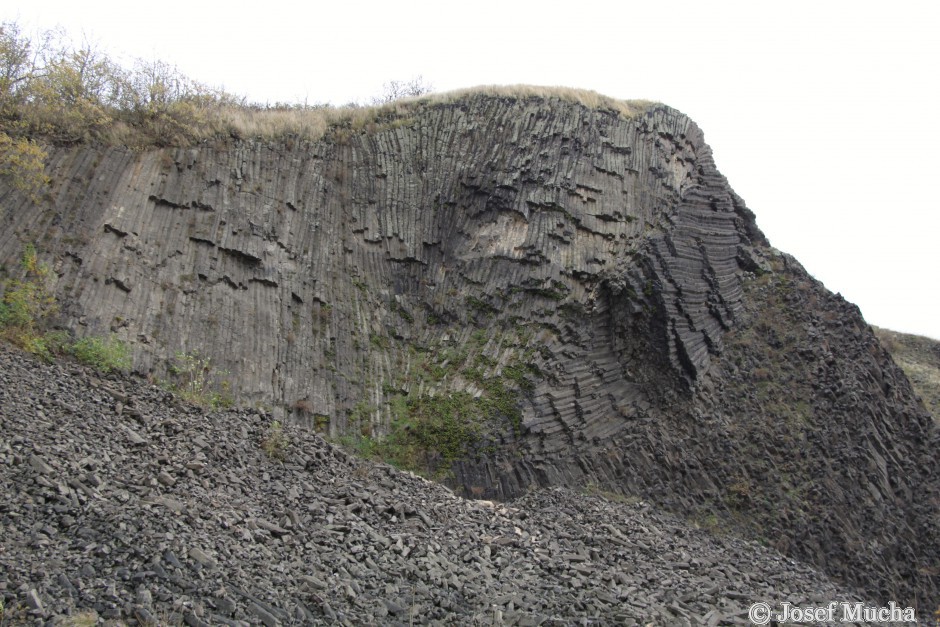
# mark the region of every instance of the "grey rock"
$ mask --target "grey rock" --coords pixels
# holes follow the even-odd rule
[[[389,600],[383,600],[384,607],[389,613],[395,615],[399,615],[405,613],[405,608],[401,605],[393,601]]]
[[[190,627],[210,627],[210,624],[197,616],[193,613],[187,611],[184,615],[183,619],[186,625]]]
[[[54,469],[47,464],[37,455],[32,454],[34,455],[30,455],[28,462],[31,467],[38,472],[44,474],[54,474]]]
[[[275,627],[281,623],[273,616],[273,615],[256,603],[252,603],[249,607],[249,611],[255,616],[267,627]]]
[[[252,522],[259,527],[271,533],[273,536],[278,537],[289,535],[291,532],[277,525],[261,519],[257,519]]]
[[[159,495],[151,500],[150,503],[162,506],[175,513],[180,513],[185,509],[185,505],[182,501],[163,495]]]
[[[142,568],[149,570],[154,615],[190,616],[220,589],[241,595],[231,621],[259,621],[250,603],[286,624],[301,602],[323,622],[368,623],[380,598],[393,599],[439,625],[488,621],[491,599],[513,594],[513,621],[550,615],[565,625],[602,612],[647,624],[705,615],[714,607],[735,618],[771,587],[798,599],[864,597],[930,604],[940,596],[933,570],[940,561],[936,427],[854,306],[825,290],[791,258],[770,248],[750,212],[717,170],[701,130],[684,115],[659,105],[629,116],[560,99],[473,96],[446,103],[410,105],[361,129],[334,128],[323,140],[210,141],[188,148],[135,151],[96,145],[49,146],[50,201],[32,205],[0,179],[7,221],[0,237],[0,263],[15,270],[23,241],[43,242],[43,258],[55,267],[64,326],[79,335],[107,333],[117,316],[124,320],[115,333],[134,344],[134,370],[164,380],[175,351],[196,347],[229,373],[240,402],[275,407],[273,415],[251,409],[197,409],[139,380],[93,375],[81,367],[41,363],[0,347],[0,481],[10,488],[0,510],[0,571],[9,599],[34,590],[51,616],[90,607],[117,621],[129,620]],[[484,437],[451,465],[438,450],[423,456],[462,495],[513,502],[508,507],[467,502],[443,487],[387,467],[360,462],[315,435],[388,434],[394,408],[465,396],[486,406]],[[287,460],[267,458],[261,444],[277,418],[290,442]],[[775,545],[761,548],[730,534],[711,537],[687,521],[732,531],[738,521]],[[65,573],[80,595],[34,579],[35,573]],[[174,559],[195,545],[218,563],[211,569],[195,559]],[[723,585],[709,596],[694,595],[718,571]],[[699,573],[691,559],[735,568]],[[157,468],[167,469],[176,483],[162,483]]]
[[[202,550],[197,547],[191,547],[188,552],[189,556],[204,567],[209,568],[213,568],[216,566],[216,562],[212,557]]]
[[[135,607],[133,611],[133,617],[142,625],[157,625],[158,623],[157,619],[147,607]]]
[[[60,573],[56,580],[59,586],[67,596],[74,598],[78,598],[78,593],[72,583],[66,575]]]
[[[153,604],[152,593],[146,588],[142,587],[137,590],[137,603],[144,607],[149,607]]]
[[[229,617],[235,614],[238,605],[230,598],[226,597],[223,597],[216,600],[216,606],[219,612],[224,615]]]
[[[141,445],[145,444],[149,441],[136,432],[136,431],[125,425],[123,425],[124,430],[126,433],[130,441],[134,445]]]
[[[31,589],[26,595],[25,601],[27,606],[30,610],[41,614],[45,613],[44,607],[39,595],[35,589]]]
[[[163,560],[170,566],[177,569],[183,568],[183,565],[172,550],[166,550],[163,555]]]

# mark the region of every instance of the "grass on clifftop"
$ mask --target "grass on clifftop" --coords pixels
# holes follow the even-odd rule
[[[621,101],[590,91],[559,87],[511,86],[486,86],[434,95],[420,77],[409,82],[392,81],[385,86],[385,92],[373,98],[369,107],[355,102],[341,107],[324,104],[291,103],[251,104],[246,98],[194,81],[163,61],[139,59],[127,68],[105,53],[88,46],[76,46],[57,31],[30,37],[14,21],[0,24],[0,135],[8,148],[24,138],[55,143],[97,142],[140,148],[182,146],[210,138],[249,138],[276,139],[288,136],[317,141],[333,127],[365,128],[369,122],[384,121],[407,115],[416,106],[446,103],[480,94],[499,97],[557,99],[597,109],[608,109],[630,118],[653,104],[645,101]],[[4,153],[0,149],[0,173],[4,172]]]
[[[901,333],[884,329],[873,327],[876,335],[908,377],[915,391],[921,398],[936,422],[940,422],[940,341],[921,336]]]
[[[430,95],[424,99],[431,103],[446,103],[478,95],[524,99],[528,98],[555,99],[584,106],[588,108],[598,110],[602,109],[614,111],[626,118],[632,118],[659,103],[646,100],[620,100],[603,95],[591,90],[554,86],[518,85],[489,85],[473,87],[444,93]]]
[[[560,87],[514,86],[485,86],[433,95],[420,78],[407,82],[387,82],[385,92],[373,98],[370,105],[354,103],[339,107],[326,104],[288,103],[254,104],[241,97],[190,79],[163,61],[138,59],[129,69],[94,47],[74,45],[54,30],[31,38],[14,22],[1,22],[0,27],[0,176],[38,203],[49,184],[45,171],[47,145],[92,142],[141,150],[165,147],[186,147],[206,140],[257,139],[264,140],[317,141],[334,131],[339,142],[353,133],[396,128],[408,123],[414,111],[424,107],[442,105],[480,95],[504,98],[557,100],[610,111],[629,119],[655,104],[645,101],[621,101],[591,91]]]
[[[338,107],[325,105],[305,106],[277,105],[268,107],[248,106],[228,106],[220,108],[217,114],[197,133],[207,133],[202,139],[214,136],[230,136],[270,140],[293,136],[310,141],[317,141],[335,127],[357,130],[386,126],[396,119],[406,119],[417,108],[424,106],[445,105],[480,95],[505,98],[524,99],[534,98],[579,104],[588,108],[613,111],[625,118],[632,118],[657,104],[651,101],[637,100],[619,100],[605,96],[593,91],[570,88],[521,85],[502,86],[490,85],[401,99],[377,105],[349,105]]]

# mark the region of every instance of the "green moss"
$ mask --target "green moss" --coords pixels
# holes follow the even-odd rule
[[[391,309],[401,317],[405,321],[410,324],[414,322],[414,316],[406,309],[402,305],[397,302],[393,302]]]
[[[557,281],[553,281],[550,287],[540,286],[514,286],[508,289],[508,294],[510,296],[522,293],[531,296],[542,298],[556,302],[564,300],[567,296],[569,291],[566,285]]]
[[[349,425],[358,425],[361,432],[366,424],[367,426],[371,421],[371,416],[375,409],[373,406],[365,401],[359,401],[352,409],[348,411],[349,421]]]
[[[427,347],[411,344],[407,349],[411,367],[400,367],[395,380],[383,382],[381,386],[390,420],[387,434],[376,434],[362,427],[368,417],[380,409],[360,401],[350,412],[349,430],[354,432],[359,425],[359,435],[345,438],[345,444],[359,454],[382,460],[402,468],[439,478],[457,461],[493,452],[495,442],[509,434],[521,435],[523,420],[521,398],[533,390],[542,373],[531,361],[536,354],[533,348],[511,358],[502,367],[495,357],[483,352],[486,346],[521,347],[518,330],[491,328],[474,330],[465,342],[455,346],[437,345]],[[476,392],[453,388],[462,381],[472,383]],[[525,329],[528,338],[532,332]]]
[[[510,364],[503,371],[503,375],[517,386],[520,390],[527,391],[533,390],[535,386],[534,382],[529,377],[531,376],[539,379],[543,377],[541,370],[534,364],[517,361]]]
[[[469,452],[469,448],[478,440],[481,433],[481,423],[486,419],[478,400],[466,392],[454,392],[435,396],[424,394],[407,400],[402,406],[399,401],[398,411],[404,410],[404,414],[394,424],[390,440],[406,448],[415,447],[424,455],[435,453],[440,455],[444,463],[448,465]]]
[[[471,344],[478,348],[481,348],[487,344],[489,337],[486,329],[478,329],[471,334],[470,341]]]
[[[389,347],[389,342],[388,338],[373,332],[374,333],[370,333],[370,344],[374,347],[381,350],[387,350]]]
[[[477,314],[487,318],[489,318],[497,314],[499,310],[489,303],[475,296],[467,295],[464,300],[467,307],[473,314]]]

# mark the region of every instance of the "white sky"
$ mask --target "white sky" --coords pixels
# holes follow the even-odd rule
[[[438,1],[225,2],[164,0],[153,2],[8,0],[0,11],[0,19],[17,21],[26,31],[60,25],[76,38],[87,37],[112,56],[166,60],[194,79],[261,102],[327,102],[341,104],[378,95],[384,82],[422,75],[438,92],[484,84],[560,85],[591,89],[613,97],[658,100],[685,112],[703,128],[720,169],[758,217],[758,224],[776,247],[794,255],[817,278],[858,305],[871,324],[940,338],[940,257],[937,189],[940,149],[940,1],[895,0],[891,2],[806,0],[781,2],[700,0],[581,2],[490,0],[461,3]]]

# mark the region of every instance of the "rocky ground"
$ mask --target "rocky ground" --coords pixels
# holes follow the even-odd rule
[[[540,487],[597,485],[606,492],[640,496],[660,508],[720,529],[732,528],[871,593],[879,600],[940,608],[940,430],[855,306],[827,290],[791,257],[769,246],[752,213],[717,169],[701,128],[669,106],[615,107],[584,98],[535,96],[523,88],[513,93],[478,92],[360,112],[316,141],[227,139],[141,150],[91,143],[48,146],[49,188],[37,201],[1,179],[0,276],[30,281],[20,269],[30,241],[48,268],[58,312],[49,322],[82,338],[113,336],[129,345],[136,374],[167,379],[198,354],[243,405],[269,407],[273,416],[299,423],[416,470],[451,473],[448,483],[464,495],[509,501]],[[250,446],[228,438],[263,438],[272,417],[207,417],[235,426],[221,439],[191,414],[174,417],[181,434],[164,431],[165,409],[139,410],[153,419],[142,425],[127,413],[150,398],[140,391],[133,406],[99,391],[109,405],[105,417],[127,421],[148,447],[166,448],[157,436],[185,438],[186,448],[143,457],[157,486],[140,486],[129,465],[128,507],[163,490],[177,500],[199,485],[183,475],[193,451],[187,429],[205,430],[212,449]],[[294,436],[294,444],[308,458],[325,445]],[[289,471],[299,458],[293,452],[271,478]],[[228,484],[192,473],[224,494]],[[257,464],[239,453],[237,467]]]
[[[0,345],[0,476],[6,497],[0,503],[0,596],[6,609],[1,624],[154,624],[221,625],[334,624],[705,625],[746,624],[749,605],[758,601],[806,604],[859,598],[810,568],[759,545],[707,531],[653,510],[648,504],[559,489],[539,490],[505,505],[461,499],[442,486],[390,467],[357,460],[309,431],[285,425],[282,442],[272,440],[272,418],[255,410],[207,411],[180,403],[170,393],[136,380],[99,376],[79,365],[43,363]]]

